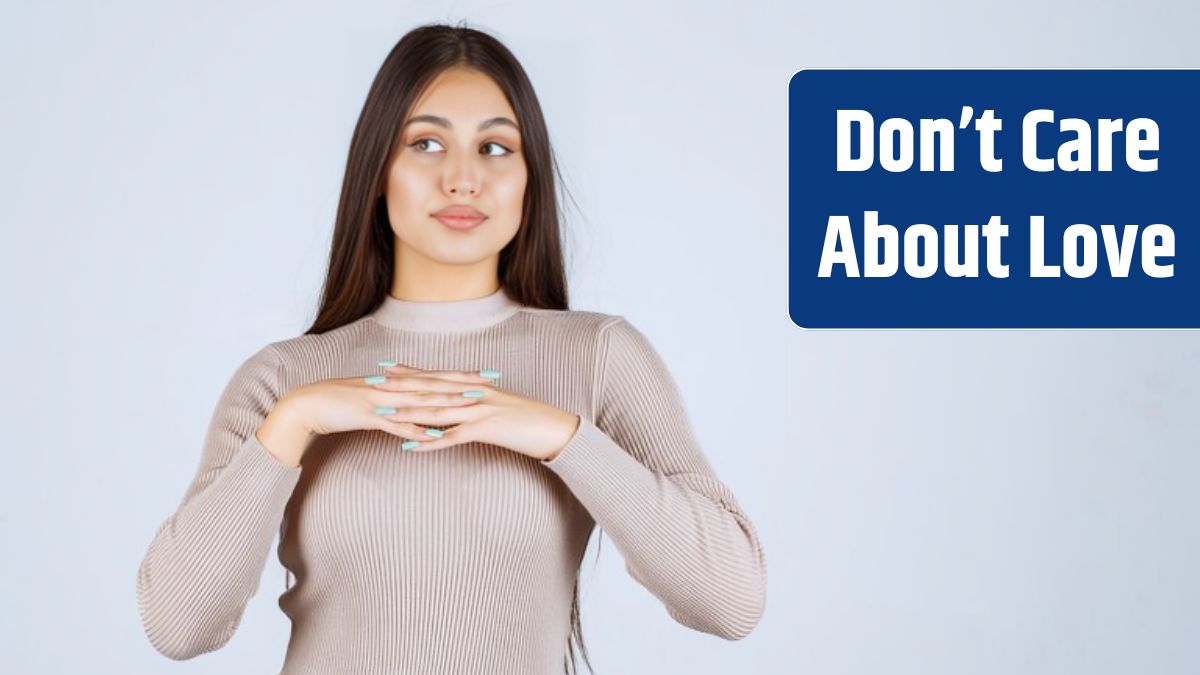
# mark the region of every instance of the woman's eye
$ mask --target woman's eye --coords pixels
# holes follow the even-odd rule
[[[423,152],[427,151],[420,146],[427,143],[432,143],[436,144],[440,146],[440,143],[434,139],[428,138],[423,138],[425,139],[420,139],[409,145]]]
[[[499,154],[490,153],[484,153],[494,156],[503,156],[507,154],[511,154],[513,152],[506,147],[494,142],[490,142],[485,144],[484,148],[491,146],[501,149],[503,152]]]

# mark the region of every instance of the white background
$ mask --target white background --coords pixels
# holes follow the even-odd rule
[[[289,628],[275,601],[285,585],[274,551],[237,635],[220,651],[177,664],[153,651],[139,624],[134,593],[135,570],[158,524],[172,512],[192,477],[215,398],[239,362],[266,343],[299,334],[313,317],[351,132],[372,77],[396,39],[420,22],[462,20],[496,35],[518,55],[535,83],[566,178],[572,307],[623,314],[645,331],[665,357],[682,388],[707,454],[759,528],[769,561],[766,617],[745,641],[729,642],[676,625],[652,596],[626,575],[610,538],[584,558],[583,629],[598,672],[872,674],[1195,673],[1200,657],[1187,641],[1200,633],[1200,497],[1196,492],[1200,339],[1189,331],[802,331],[787,316],[787,83],[797,68],[820,66],[1197,66],[1197,6],[1187,2],[844,3],[384,2],[9,2],[0,11],[0,201],[4,376],[0,388],[6,438],[0,480],[0,670],[24,673],[274,673],[282,660]]]

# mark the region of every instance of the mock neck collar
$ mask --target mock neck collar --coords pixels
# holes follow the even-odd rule
[[[494,292],[483,297],[446,301],[420,301],[400,299],[388,294],[377,308],[369,316],[377,322],[391,328],[420,332],[460,332],[482,328],[496,324],[514,315],[523,305],[509,297],[502,286]]]

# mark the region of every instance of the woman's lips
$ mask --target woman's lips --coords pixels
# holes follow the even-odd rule
[[[482,223],[487,216],[479,217],[440,215],[433,216],[444,225],[452,229],[459,230],[468,230]]]
[[[478,225],[488,216],[472,206],[463,204],[453,204],[438,210],[431,215],[449,228],[457,230],[468,230]]]

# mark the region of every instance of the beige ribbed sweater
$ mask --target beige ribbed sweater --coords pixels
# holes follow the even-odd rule
[[[729,639],[743,638],[757,623],[765,606],[766,561],[754,527],[729,490],[715,475],[695,437],[676,383],[646,337],[623,317],[596,312],[543,310],[521,306],[500,290],[486,297],[452,302],[403,301],[390,296],[370,315],[322,335],[304,335],[268,344],[239,366],[219,398],[203,446],[198,470],[179,507],[158,529],[138,570],[136,589],[140,615],[151,645],[171,659],[187,659],[220,648],[231,638],[259,584],[275,535],[279,560],[296,581],[277,600],[293,624],[282,675],[471,673],[555,675],[564,672],[573,586],[592,530],[599,525],[622,555],[629,575],[657,597],[677,623]],[[390,358],[422,369],[502,370],[498,386],[581,415],[578,429],[554,460],[536,460],[496,445],[471,442],[427,453],[403,452],[399,436],[372,429],[316,437],[298,468],[287,466],[266,451],[254,434],[278,397],[292,388],[318,380],[382,373],[377,361]]]

